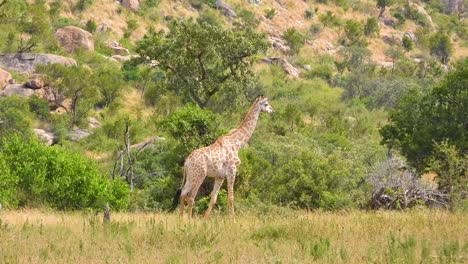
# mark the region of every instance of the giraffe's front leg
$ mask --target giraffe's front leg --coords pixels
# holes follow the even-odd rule
[[[228,203],[230,212],[233,217],[235,215],[234,204],[234,183],[237,171],[237,168],[234,166],[232,166],[229,174],[227,177],[228,198]]]

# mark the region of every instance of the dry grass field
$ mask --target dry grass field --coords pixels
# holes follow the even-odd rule
[[[242,212],[233,220],[227,216],[216,214],[210,219],[180,220],[176,214],[148,213],[113,213],[111,223],[103,224],[102,215],[89,212],[61,212],[42,210],[0,211],[0,263],[7,263],[468,263],[468,218],[466,213],[455,213],[417,209],[404,212],[367,212],[361,211],[339,212],[308,212],[277,209]]]

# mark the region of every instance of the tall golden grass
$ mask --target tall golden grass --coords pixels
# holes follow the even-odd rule
[[[104,225],[102,215],[89,212],[61,212],[40,210],[0,211],[0,263],[7,263],[468,263],[468,222],[467,213],[453,213],[445,211],[418,209],[402,212],[368,212],[360,211],[338,212],[309,212],[285,210],[280,209],[243,212],[234,219],[216,213],[209,220],[195,219],[191,221],[179,219],[176,214],[153,213],[113,213],[110,223]]]

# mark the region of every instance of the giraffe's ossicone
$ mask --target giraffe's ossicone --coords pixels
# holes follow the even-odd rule
[[[184,174],[183,187],[176,194],[174,208],[180,203],[180,215],[183,216],[185,203],[187,201],[189,218],[192,218],[192,211],[197,193],[199,188],[207,176],[215,179],[210,203],[204,217],[208,217],[217,199],[218,193],[225,179],[227,180],[229,207],[230,213],[234,216],[234,183],[238,167],[241,162],[238,155],[239,150],[246,144],[251,137],[255,129],[260,112],[273,113],[273,108],[269,105],[267,97],[259,96],[250,108],[247,114],[239,127],[227,134],[220,137],[211,145],[193,151],[186,159],[184,165]]]

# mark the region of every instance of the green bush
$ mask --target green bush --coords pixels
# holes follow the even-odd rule
[[[35,95],[34,95],[30,97],[29,96],[28,102],[30,111],[36,114],[37,118],[45,120],[48,120],[50,114],[50,110],[49,105],[47,101]]]
[[[10,208],[15,208],[17,205],[16,188],[19,178],[15,175],[10,172],[10,167],[7,163],[7,161],[2,152],[0,152],[0,191],[1,189],[0,196],[0,203],[3,207]]]
[[[100,175],[96,164],[76,153],[70,152],[59,147],[49,147],[44,145],[36,140],[32,139],[26,141],[18,136],[3,137],[0,150],[9,168],[12,179],[19,179],[17,185],[17,198],[21,206],[27,205],[32,206],[44,204],[59,209],[102,208],[107,201],[114,209],[124,209],[128,204],[128,198],[129,190],[124,188],[123,184],[116,182],[111,182]]]
[[[272,8],[270,9],[265,9],[265,17],[270,20],[272,20],[276,14],[276,9]]]
[[[378,37],[379,35],[380,30],[379,26],[378,21],[375,17],[371,17],[366,20],[365,28],[364,26],[364,31],[366,36]]]
[[[412,50],[413,48],[413,42],[410,37],[409,37],[405,35],[402,39],[402,44],[404,49],[408,52]]]
[[[347,39],[347,45],[350,46],[355,45],[362,46],[366,46],[367,44],[364,38],[364,28],[362,24],[356,21],[352,20],[347,20],[345,24],[344,29],[345,35]]]
[[[97,25],[95,21],[91,19],[87,21],[86,26],[86,30],[89,32],[94,33],[96,31],[97,27]]]
[[[30,107],[27,101],[22,98],[15,96],[12,97],[0,98],[0,137],[6,135],[18,133],[19,134],[26,138],[32,135],[32,127],[33,113],[30,112]]]
[[[291,50],[294,54],[298,54],[300,50],[304,45],[305,38],[304,37],[299,31],[294,28],[289,28],[283,33],[283,37],[287,42],[291,49]]]
[[[342,25],[342,21],[335,15],[331,12],[333,11],[326,11],[328,12],[324,15],[319,15],[319,21],[324,25],[330,27],[337,27],[341,25]]]
[[[437,32],[432,35],[429,39],[429,46],[431,55],[435,55],[439,59],[441,63],[446,64],[449,60],[449,58],[453,52],[453,47],[449,36],[442,32]]]

